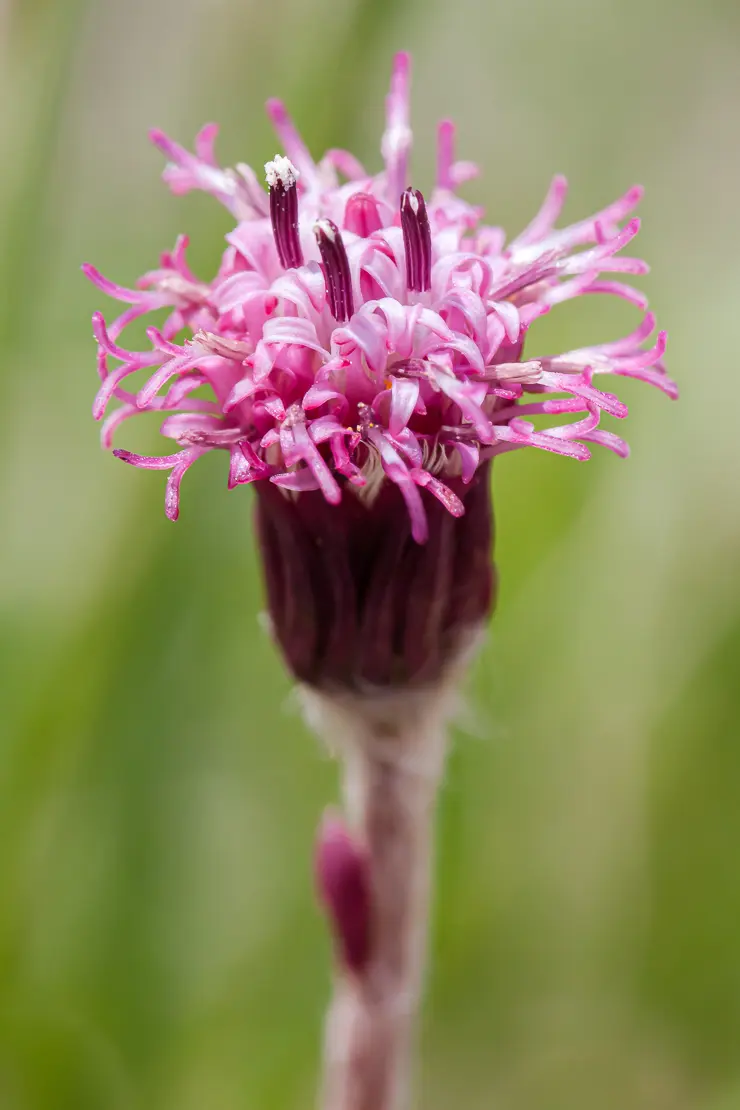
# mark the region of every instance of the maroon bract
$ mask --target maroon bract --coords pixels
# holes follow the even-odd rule
[[[317,890],[327,910],[339,950],[342,965],[352,971],[360,974],[368,962],[371,949],[371,878],[367,853],[357,844],[340,816],[328,813],[322,822],[316,847],[315,869]]]

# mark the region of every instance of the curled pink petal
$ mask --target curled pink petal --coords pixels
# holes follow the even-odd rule
[[[452,169],[454,162],[454,150],[455,128],[454,123],[449,120],[444,120],[439,123],[437,131],[437,173],[436,180],[438,189],[450,190],[454,188]]]
[[[646,310],[648,302],[647,298],[642,292],[627,284],[609,280],[600,280],[592,282],[581,291],[586,294],[604,294],[616,296],[634,305],[641,310]]]
[[[115,370],[108,373],[96,395],[93,405],[93,418],[99,421],[105,414],[108,403],[116,393],[118,385],[127,376],[136,371],[137,367],[124,364]]]
[[[355,156],[345,150],[336,148],[332,148],[327,152],[322,161],[330,164],[349,181],[358,181],[363,180],[369,176],[364,167]]]
[[[382,137],[381,149],[386,165],[387,189],[387,198],[390,204],[397,204],[407,184],[407,163],[412,140],[409,109],[410,91],[410,55],[405,52],[399,52],[394,58],[390,92],[386,100],[386,129]]]
[[[106,450],[112,450],[113,440],[115,432],[121,424],[132,416],[138,414],[139,410],[134,404],[123,404],[107,417],[101,427],[101,446]]]
[[[315,475],[308,467],[292,471],[275,474],[270,477],[271,482],[285,489],[297,492],[303,492],[316,491],[320,489],[319,483]]]
[[[205,449],[193,447],[180,453],[178,460],[171,471],[166,484],[165,501],[165,513],[170,520],[177,521],[179,514],[179,508],[180,488],[183,476],[192,464],[204,453]]]
[[[131,304],[145,304],[152,301],[152,295],[142,291],[129,289],[108,280],[91,264],[85,263],[81,268],[86,277],[103,292],[115,299],[127,302]]]
[[[468,484],[474,477],[480,463],[480,447],[475,443],[468,443],[458,440],[452,444],[454,451],[458,454],[460,461],[461,476],[463,483]]]
[[[288,157],[297,167],[307,184],[314,186],[317,182],[317,171],[316,166],[310,154],[284,104],[281,100],[272,98],[266,102],[267,113]]]
[[[195,140],[196,151],[193,155],[159,129],[150,130],[150,139],[169,160],[162,175],[174,194],[181,195],[196,189],[210,193],[223,204],[236,218],[249,219],[255,214],[247,191],[237,175],[231,170],[222,170],[215,161],[214,146],[217,129],[216,125],[210,124],[202,128]]]
[[[134,466],[145,469],[158,470],[168,470],[175,466],[181,458],[182,451],[168,456],[144,456],[120,449],[113,450],[113,454],[122,461]]]
[[[551,231],[562,210],[567,194],[568,184],[565,177],[557,175],[553,180],[540,210],[525,230],[515,240],[515,246],[523,246],[535,243]]]
[[[425,543],[428,537],[428,524],[426,514],[417,487],[401,457],[385,435],[378,428],[371,428],[368,433],[368,437],[378,451],[386,474],[398,487],[406,503],[411,520],[412,534],[417,543]]]
[[[228,483],[228,488],[232,489],[241,484],[247,483],[254,480],[259,472],[256,473],[248,458],[240,444],[231,445],[230,452],[230,465]]]
[[[455,517],[463,516],[465,510],[462,501],[452,490],[438,479],[432,476],[428,471],[418,468],[410,472],[413,480],[416,484],[426,489],[441,502],[450,514]]]
[[[295,444],[296,450],[308,465],[327,501],[337,505],[341,499],[341,490],[337,482],[317,448],[311,439],[304,423],[299,421],[294,428]]]
[[[398,436],[406,426],[417,405],[420,391],[419,382],[411,379],[394,378],[392,382],[389,428],[392,435]]]

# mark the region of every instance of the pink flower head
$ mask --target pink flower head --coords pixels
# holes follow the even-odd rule
[[[619,277],[647,272],[644,262],[621,254],[638,232],[639,220],[629,217],[642,195],[638,186],[590,218],[556,231],[555,226],[566,196],[566,181],[556,176],[536,217],[508,244],[501,229],[484,224],[481,210],[458,197],[457,188],[476,173],[474,165],[454,160],[454,126],[446,120],[439,125],[436,184],[427,196],[409,184],[409,57],[401,53],[395,59],[382,142],[384,169],[373,176],[347,151],[331,150],[316,164],[281,102],[269,101],[267,109],[285,153],[266,164],[267,193],[249,166],[223,170],[214,157],[215,125],[206,126],[196,138],[194,154],[155,130],[151,137],[169,160],[163,175],[175,194],[197,189],[216,195],[236,219],[218,272],[209,284],[198,279],[187,266],[185,238],[131,289],[111,283],[88,264],[84,272],[101,290],[129,306],[111,324],[94,315],[101,385],[93,409],[100,420],[113,397],[123,402],[103,423],[102,443],[109,448],[118,425],[140,411],[158,411],[165,417],[160,431],[178,445],[175,452],[151,458],[117,449],[116,456],[141,468],[168,470],[166,513],[177,519],[181,478],[196,459],[215,448],[230,453],[229,486],[268,482],[295,495],[317,490],[333,506],[350,496],[371,503],[384,483],[393,484],[404,500],[415,542],[428,540],[431,497],[455,517],[464,514],[464,491],[487,459],[526,446],[585,460],[593,442],[626,456],[625,442],[600,424],[603,413],[623,419],[627,406],[593,383],[604,374],[643,379],[675,398],[678,391],[664,370],[665,332],[651,340],[655,325],[643,295]],[[597,292],[629,300],[644,314],[638,327],[626,338],[535,359],[523,359],[524,342],[532,323],[562,301]],[[149,350],[132,352],[119,342],[129,322],[167,308],[165,323],[148,328]],[[149,377],[136,393],[125,388],[125,379],[145,367]],[[572,419],[536,428],[538,417]],[[192,396],[201,386],[209,386],[213,399]]]

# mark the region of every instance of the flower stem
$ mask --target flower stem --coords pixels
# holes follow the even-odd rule
[[[435,803],[445,761],[445,697],[427,692],[424,697],[406,694],[348,704],[313,695],[309,715],[330,744],[336,747],[344,765],[343,796],[346,816],[354,839],[362,847],[369,874],[370,942],[367,959],[361,967],[350,967],[339,957],[336,963],[334,993],[326,1024],[323,1110],[407,1110],[413,1057],[415,1020],[420,1000],[424,973]]]

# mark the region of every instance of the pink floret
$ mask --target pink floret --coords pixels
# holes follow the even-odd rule
[[[88,264],[83,271],[101,291],[129,306],[108,326],[98,312],[93,319],[101,383],[92,411],[102,420],[113,397],[123,403],[103,422],[102,443],[108,449],[119,425],[140,411],[163,413],[162,434],[178,443],[177,453],[151,458],[120,450],[115,455],[137,467],[168,470],[166,515],[178,518],[180,482],[187,468],[208,450],[229,452],[229,487],[267,480],[290,492],[320,490],[331,504],[353,494],[371,496],[380,479],[394,483],[404,498],[417,542],[428,536],[423,489],[457,516],[465,510],[446,480],[470,482],[478,467],[494,456],[528,446],[582,460],[590,457],[589,444],[600,444],[625,458],[629,448],[617,435],[599,426],[602,414],[623,419],[627,406],[593,383],[600,374],[637,378],[676,398],[677,388],[664,369],[665,332],[658,333],[642,292],[607,275],[644,275],[646,264],[620,253],[636,236],[640,221],[630,217],[643,192],[638,186],[590,218],[556,230],[568,187],[564,178],[555,176],[539,212],[524,231],[507,244],[503,231],[483,224],[482,212],[457,196],[456,189],[477,172],[473,164],[455,161],[453,124],[445,120],[438,129],[437,185],[428,197],[410,187],[409,56],[395,57],[382,143],[384,169],[373,177],[346,151],[332,150],[316,164],[281,101],[268,101],[268,112],[287,156],[267,165],[268,192],[248,166],[222,170],[214,156],[215,124],[200,130],[193,154],[156,130],[151,137],[169,161],[163,175],[175,194],[197,189],[213,194],[237,220],[215,279],[205,284],[189,270],[184,236],[133,289],[114,284]],[[639,326],[626,338],[524,361],[522,351],[531,325],[558,303],[594,292],[620,297],[645,313]],[[163,309],[167,318],[148,329],[149,349],[131,352],[119,340],[130,322]],[[126,387],[126,378],[144,369],[150,377],[135,393]],[[210,388],[212,400],[191,397],[202,385]],[[547,422],[565,415],[576,419],[550,427]]]

